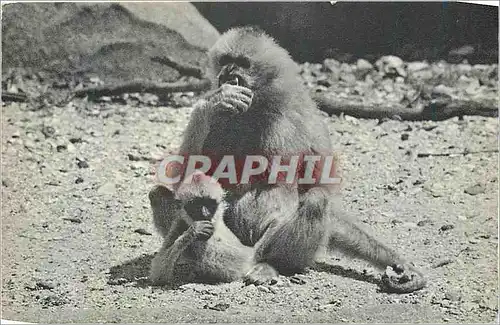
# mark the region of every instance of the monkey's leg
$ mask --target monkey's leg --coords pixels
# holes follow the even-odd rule
[[[302,271],[313,263],[315,255],[323,239],[326,224],[325,217],[325,210],[327,202],[326,196],[329,192],[321,188],[316,188],[308,191],[301,196],[298,209],[289,216],[277,216],[256,245],[255,260],[256,264],[254,268],[246,275],[245,280],[247,284],[251,283],[258,284],[269,282],[275,274],[275,268],[280,274],[290,275]]]
[[[150,275],[149,277],[151,282],[155,285],[162,285],[174,283],[174,271],[179,259],[187,247],[193,243],[195,239],[190,232],[185,232],[175,240],[171,246],[163,245],[159,252],[154,257],[151,264]]]
[[[378,268],[384,269],[389,266],[395,271],[396,276],[388,276],[386,272],[382,278],[384,289],[391,292],[400,293],[406,293],[415,291],[421,289],[426,285],[426,281],[422,274],[410,264],[405,261],[400,255],[370,235],[353,223],[345,219],[337,217],[332,217],[327,227],[329,230],[329,241],[328,246],[332,249],[337,249],[348,255],[361,258],[368,261]]]
[[[230,282],[242,279],[245,274],[249,271],[252,265],[253,248],[242,245],[239,241],[227,241],[224,237],[219,240],[214,240],[210,239],[207,243],[204,250],[200,250],[201,254],[194,257],[196,260],[196,268],[195,272],[197,279],[205,283],[211,283]]]
[[[213,226],[210,221],[196,221],[184,233],[177,238],[171,246],[163,245],[161,250],[157,254],[152,261],[150,273],[150,279],[154,285],[161,285],[171,283],[174,281],[174,273],[176,265],[186,249],[196,241],[203,238],[207,238],[211,236],[213,232]]]

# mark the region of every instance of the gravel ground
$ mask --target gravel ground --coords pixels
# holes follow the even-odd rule
[[[498,119],[475,117],[457,118],[440,122],[414,122],[362,120],[349,117],[325,117],[330,127],[332,140],[341,155],[344,180],[344,203],[347,210],[358,218],[361,224],[414,261],[428,275],[428,288],[411,294],[397,295],[380,292],[377,285],[379,274],[366,263],[335,255],[324,264],[299,277],[304,281],[292,281],[285,277],[271,290],[237,283],[218,285],[189,284],[175,290],[150,287],[144,279],[153,253],[160,247],[160,239],[153,229],[147,194],[154,183],[152,174],[154,163],[165,152],[177,148],[191,108],[160,107],[141,104],[90,103],[83,105],[73,102],[63,107],[53,107],[35,110],[27,104],[9,103],[2,106],[2,318],[38,322],[343,322],[453,323],[494,322],[498,307],[498,232],[497,223],[498,201],[498,154],[478,151],[498,149]],[[451,156],[421,156],[427,153],[459,153]]]

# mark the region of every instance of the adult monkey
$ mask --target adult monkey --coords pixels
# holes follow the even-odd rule
[[[222,35],[209,52],[211,67],[209,73],[216,88],[195,109],[184,135],[180,153],[186,155],[207,155],[211,157],[213,166],[218,164],[224,155],[232,155],[238,160],[254,154],[267,156],[300,154],[307,155],[330,154],[332,150],[328,129],[304,86],[298,77],[299,67],[291,58],[286,50],[277,45],[274,40],[258,29],[245,27],[232,29]],[[290,191],[290,186],[256,181],[251,183],[225,187],[229,192],[224,220],[227,226],[244,245],[254,246],[254,266],[245,277],[245,283],[261,284],[270,282],[278,273],[289,274],[302,271],[314,262],[314,256],[321,247],[334,247],[349,254],[369,261],[381,269],[391,265],[399,277],[382,277],[389,291],[410,292],[425,287],[425,280],[419,272],[396,253],[362,230],[334,209],[332,186],[319,184],[312,186],[299,185],[291,191],[289,204],[276,206],[274,198],[283,196],[283,191]]]

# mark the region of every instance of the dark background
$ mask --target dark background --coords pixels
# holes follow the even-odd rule
[[[304,3],[298,2],[272,3],[268,2],[208,3],[193,3],[202,14],[221,32],[231,27],[250,24],[259,26],[277,39],[281,45],[288,49],[294,58],[299,61],[318,62],[329,56],[349,61],[362,57],[370,59],[383,55],[390,54],[399,56],[406,60],[437,60],[460,61],[466,57],[470,63],[498,63],[498,7],[481,5],[441,2],[389,2],[381,3],[339,2],[333,5],[327,2]],[[458,57],[449,54],[450,51],[467,45],[472,46],[474,51]]]

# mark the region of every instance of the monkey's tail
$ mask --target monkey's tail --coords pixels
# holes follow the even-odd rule
[[[347,255],[354,257],[363,259],[371,263],[377,268],[384,269],[388,266],[397,265],[403,265],[405,262],[395,251],[386,246],[355,224],[347,220],[339,218],[333,218],[329,227],[330,232],[328,240],[328,246],[329,250],[338,250]]]

